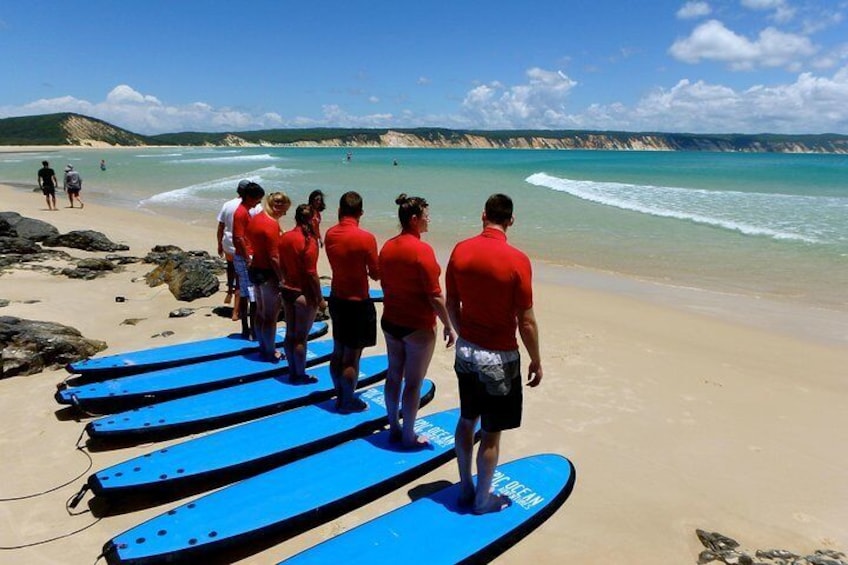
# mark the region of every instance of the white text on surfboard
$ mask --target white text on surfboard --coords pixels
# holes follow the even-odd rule
[[[533,508],[544,501],[544,497],[540,496],[530,487],[506,475],[500,471],[496,470],[493,477],[493,487],[498,493],[506,495],[516,504],[525,509]]]

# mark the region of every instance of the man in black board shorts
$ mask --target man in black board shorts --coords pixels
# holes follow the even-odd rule
[[[49,167],[49,164],[46,160],[41,162],[43,166],[38,172],[38,180],[39,186],[46,200],[48,206],[48,210],[57,210],[55,191],[58,183],[53,169]]]

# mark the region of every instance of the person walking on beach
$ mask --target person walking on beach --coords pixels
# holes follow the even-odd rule
[[[263,188],[256,183],[248,182],[242,189],[242,195],[239,204],[233,214],[232,227],[234,253],[233,258],[233,265],[238,280],[239,296],[237,311],[241,324],[242,330],[241,334],[243,338],[251,340],[255,338],[256,297],[255,289],[249,278],[249,265],[253,254],[250,242],[247,236],[247,229],[252,216],[252,209],[260,203],[265,193]]]
[[[250,281],[255,285],[256,303],[256,313],[254,330],[260,353],[263,359],[270,362],[278,362],[282,356],[276,349],[276,332],[281,303],[281,291],[284,279],[279,253],[281,230],[279,219],[286,214],[291,204],[289,197],[283,192],[275,192],[268,195],[264,201],[263,212],[256,215],[249,222],[247,228],[247,237],[250,242],[252,258],[249,264]]]
[[[396,200],[402,232],[383,245],[379,255],[379,267],[384,295],[384,302],[381,326],[384,333],[389,361],[385,389],[385,401],[390,429],[390,440],[401,444],[406,450],[428,446],[426,438],[415,435],[414,426],[419,406],[420,389],[434,352],[436,340],[436,316],[443,322],[443,335],[447,347],[452,347],[457,337],[448,315],[439,281],[441,271],[431,246],[421,240],[421,234],[428,231],[430,219],[427,200],[402,194]],[[399,404],[403,418],[402,427],[399,421]]]
[[[282,235],[279,245],[279,251],[284,277],[284,281],[281,288],[286,326],[284,349],[289,366],[290,382],[297,384],[313,382],[317,381],[306,373],[307,337],[318,310],[324,303],[321,291],[317,267],[319,253],[318,240],[313,232],[312,223],[314,212],[309,204],[301,204],[295,210],[295,227]]]
[[[39,187],[45,197],[46,202],[48,206],[48,210],[53,211],[58,210],[56,200],[55,192],[58,182],[55,175],[55,171],[49,167],[49,163],[46,160],[42,162],[42,167],[38,172],[37,176]]]
[[[312,225],[313,233],[317,239],[319,247],[323,247],[323,239],[320,229],[320,225],[322,218],[322,212],[327,208],[324,201],[325,195],[321,190],[315,190],[310,193],[308,200],[308,203],[311,207],[313,212]]]
[[[80,193],[82,189],[82,179],[78,172],[74,169],[73,165],[68,164],[65,169],[64,181],[63,185],[64,189],[68,196],[71,208],[74,208],[74,201],[77,200],[80,205],[80,209],[84,208],[84,204],[80,196]]]
[[[374,235],[359,227],[360,220],[363,213],[363,200],[357,192],[349,191],[341,196],[338,211],[338,223],[326,231],[325,248],[332,272],[331,293],[329,301],[329,310],[333,328],[334,349],[330,361],[330,370],[337,395],[337,408],[341,413],[362,412],[368,404],[355,396],[362,350],[376,344],[376,310],[369,296],[368,277],[375,281],[380,279],[376,239]]]
[[[461,412],[455,435],[457,459],[460,478],[460,504],[468,506],[477,514],[500,511],[510,504],[509,497],[491,494],[492,479],[499,457],[501,431],[520,427],[522,410],[522,389],[519,352],[515,334],[517,330],[530,357],[527,385],[533,387],[540,385],[543,373],[540,354],[538,328],[533,309],[531,263],[525,254],[507,243],[506,231],[513,223],[513,202],[508,195],[494,194],[486,202],[482,216],[483,230],[480,235],[458,243],[451,254],[446,272],[446,302],[448,313],[459,334],[456,346],[455,369],[458,378]],[[472,480],[472,462],[475,430],[478,419],[481,423],[481,439],[476,458],[477,487]]]

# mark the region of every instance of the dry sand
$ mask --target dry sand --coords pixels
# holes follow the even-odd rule
[[[498,563],[695,563],[702,548],[693,531],[698,528],[726,533],[750,548],[783,548],[803,554],[822,547],[848,551],[848,449],[848,347],[842,339],[814,340],[614,292],[539,281],[536,286],[536,301],[542,339],[545,376],[540,388],[526,391],[524,427],[503,436],[502,460],[540,452],[556,452],[571,458],[578,472],[572,497],[540,528],[500,557]],[[69,517],[64,505],[91,472],[155,448],[151,445],[92,453],[93,468],[74,445],[87,419],[60,421],[53,393],[67,373],[57,370],[0,381],[0,499],[0,564],[94,563],[103,543],[128,528],[186,500],[105,518],[80,532],[49,543],[18,549],[5,548],[33,543],[85,528],[96,521],[83,504]],[[133,264],[124,271],[93,281],[78,281],[27,270],[14,270],[0,276],[0,297],[12,301],[0,314],[76,326],[86,337],[107,341],[111,353],[236,332],[236,324],[210,314],[224,294],[189,304],[178,303],[164,287],[151,288],[135,280],[151,267]],[[62,231],[92,228],[132,247],[128,254],[143,256],[157,243],[215,251],[214,226],[199,227],[131,211],[108,209],[88,201],[84,210],[47,211],[42,196],[0,186],[0,208],[48,221]],[[450,463],[407,486],[338,519],[245,558],[242,563],[271,564],[408,501],[409,487],[457,477]],[[457,406],[451,352],[438,349],[428,376],[437,383],[437,398],[425,412]],[[191,317],[169,320],[167,312],[182,306],[201,308]],[[21,500],[6,499],[49,490],[82,473],[82,477],[53,492]],[[144,319],[134,326],[120,324],[127,317]],[[176,332],[169,338],[151,337],[165,330]],[[85,252],[66,250],[78,258]]]

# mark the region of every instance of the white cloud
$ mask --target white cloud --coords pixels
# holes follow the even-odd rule
[[[799,75],[794,83],[774,86],[757,85],[742,91],[698,81],[681,80],[670,90],[658,90],[639,101],[632,110],[623,109],[615,115],[627,123],[630,130],[686,131],[695,133],[720,132],[755,133],[763,132],[782,133],[848,132],[848,113],[843,102],[848,96],[848,67],[844,67],[831,77],[819,77],[806,72]]]
[[[788,4],[785,0],[741,0],[742,6],[753,10],[764,11],[774,10],[774,12],[771,16],[772,19],[780,23],[785,23],[793,19],[795,15],[795,9]]]
[[[478,86],[467,93],[462,105],[463,113],[473,123],[483,124],[487,128],[542,128],[559,127],[569,119],[564,107],[569,93],[577,83],[560,71],[550,71],[538,68],[530,68],[526,74],[528,79],[527,83],[506,88],[503,84],[495,82]]]
[[[669,50],[670,54],[677,59],[689,63],[697,63],[703,60],[711,60],[727,63],[732,70],[748,70],[758,67],[781,67],[792,68],[808,57],[816,53],[817,49],[806,36],[782,32],[772,27],[762,30],[754,42],[728,29],[719,20],[709,20],[695,28],[688,38],[676,40]]]
[[[515,86],[496,81],[471,87],[454,115],[421,115],[404,108],[393,113],[352,114],[336,104],[325,105],[318,116],[286,118],[275,112],[255,114],[229,108],[217,108],[205,102],[174,106],[124,85],[114,88],[103,101],[94,103],[68,96],[35,101],[23,107],[0,108],[0,115],[24,115],[71,111],[95,117],[138,133],[156,133],[186,131],[241,131],[285,127],[352,127],[375,128],[408,127],[445,127],[461,129],[571,129],[716,133],[818,133],[825,132],[848,133],[848,64],[848,46],[832,55],[842,66],[831,76],[801,73],[792,83],[754,86],[738,89],[701,80],[682,79],[669,88],[658,88],[638,101],[591,105],[576,110],[570,98],[577,83],[562,72],[533,68],[526,71],[526,80]]]
[[[270,113],[254,116],[247,112],[226,108],[216,108],[206,103],[198,102],[182,106],[170,106],[162,103],[157,97],[141,93],[127,85],[118,85],[109,92],[102,102],[91,102],[68,96],[39,100],[14,109],[2,109],[0,113],[11,115],[25,115],[49,113],[70,112],[96,117],[137,133],[148,134],[193,130],[198,131],[232,131],[282,127],[283,121],[278,114]]]
[[[703,17],[709,15],[712,11],[710,6],[707,2],[699,1],[689,1],[680,8],[676,14],[677,18],[682,19],[693,19]]]

